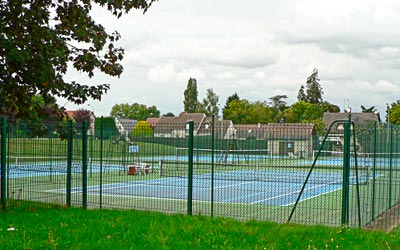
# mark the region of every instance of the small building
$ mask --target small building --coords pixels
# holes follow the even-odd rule
[[[194,122],[194,136],[209,136],[212,131],[212,117],[208,117],[203,113],[191,113],[181,112],[178,117],[161,117],[154,128],[154,137],[166,137],[183,138],[187,136],[188,132],[187,124],[190,120]],[[222,120],[218,118],[214,118],[214,135],[218,138],[226,138],[233,133],[233,124],[231,120]]]
[[[146,120],[154,130],[155,126],[156,127],[161,118],[157,117],[150,117],[152,118],[147,118]]]
[[[316,129],[314,124],[310,123],[272,123],[266,125],[266,138],[268,141],[268,149],[272,155],[285,155],[302,158],[307,156],[311,156],[313,151],[316,134]]]
[[[131,119],[123,118],[117,118],[116,116],[115,120],[115,124],[121,136],[123,136],[128,143],[130,141],[129,136],[129,135],[132,131],[134,127],[138,122],[139,121]]]
[[[194,133],[196,136],[201,126],[201,125],[206,117],[204,113],[187,113],[183,112],[177,117],[164,117],[166,116],[161,117],[154,129],[154,137],[172,137],[183,138],[188,135],[188,129],[186,124],[190,121],[194,121]]]
[[[236,139],[241,140],[265,140],[267,149],[270,155],[275,155],[299,157],[304,157],[312,155],[312,152],[316,135],[316,129],[314,124],[308,123],[271,123],[267,124],[234,124]]]
[[[356,127],[364,127],[373,126],[375,123],[380,124],[381,122],[379,113],[330,113],[328,112],[323,114],[323,122],[327,130],[330,128],[329,134],[326,140],[331,144],[326,147],[330,150],[339,151],[343,150],[342,146],[344,142],[344,127],[345,121],[351,120]],[[358,140],[356,143],[359,150],[362,148]]]

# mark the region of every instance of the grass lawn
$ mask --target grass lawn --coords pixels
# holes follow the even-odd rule
[[[85,210],[77,208],[44,208],[33,205],[28,207],[0,214],[0,243],[1,249],[160,249],[364,249],[400,249],[400,232],[399,228],[388,233],[380,231],[367,231],[359,229],[346,229],[317,226],[303,226],[291,224],[281,224],[251,221],[247,222],[241,222],[230,219],[205,217],[201,216],[169,215],[157,213],[131,210],[127,211],[109,210]]]

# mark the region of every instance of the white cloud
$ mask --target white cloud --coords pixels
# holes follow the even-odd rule
[[[385,112],[385,103],[397,101],[400,90],[400,48],[398,41],[400,34],[400,1],[394,0],[339,0],[332,2],[309,0],[298,0],[276,1],[272,0],[222,1],[169,0],[155,2],[146,14],[133,12],[117,20],[105,11],[95,7],[93,12],[97,21],[101,23],[111,32],[116,29],[123,35],[118,45],[126,49],[123,63],[125,70],[121,78],[100,77],[89,81],[111,83],[110,93],[99,103],[95,102],[91,103],[99,113],[108,114],[114,104],[120,102],[142,102],[148,105],[156,105],[165,113],[170,111],[176,113],[182,111],[183,92],[190,76],[198,80],[199,97],[208,88],[213,88],[222,103],[230,95],[237,92],[240,97],[255,101],[264,101],[277,94],[287,94],[289,103],[296,101],[297,91],[315,67],[319,71],[325,99],[342,107],[344,99],[348,99],[355,112],[361,105],[378,107],[378,111]],[[83,78],[82,75],[69,76],[69,78]]]
[[[235,76],[232,72],[228,71],[225,71],[218,73],[214,75],[215,78],[220,79],[231,79],[235,77]]]
[[[265,73],[260,71],[259,71],[254,74],[254,78],[261,79],[265,78]]]
[[[149,81],[156,83],[162,83],[174,81],[177,82],[188,81],[190,77],[191,78],[204,78],[204,74],[201,70],[193,68],[189,69],[184,69],[178,72],[176,70],[174,65],[168,64],[167,65],[157,66],[153,68],[149,69],[149,71],[147,77]]]

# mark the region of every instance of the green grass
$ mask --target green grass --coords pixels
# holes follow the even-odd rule
[[[61,207],[55,208],[44,208],[40,205],[30,204],[29,211],[25,209],[0,214],[0,244],[3,249],[364,249],[399,249],[400,243],[399,237],[400,230],[397,229],[389,233],[378,231],[367,231],[360,229],[347,229],[318,226],[303,226],[291,224],[281,224],[251,221],[247,222],[241,222],[230,219],[214,218],[200,216],[168,215],[157,213],[131,210],[127,211],[109,210],[86,210],[75,208],[66,209]]]

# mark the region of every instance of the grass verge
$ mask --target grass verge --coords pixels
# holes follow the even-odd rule
[[[230,219],[205,217],[201,216],[167,215],[159,213],[130,210],[126,211],[110,210],[85,210],[77,208],[68,208],[58,207],[44,208],[39,205],[29,206],[29,210],[18,210],[0,214],[0,245],[2,249],[364,249],[399,249],[400,243],[399,237],[400,230],[396,229],[389,233],[378,231],[369,231],[358,229],[335,228],[319,226],[305,226],[290,224],[281,224],[251,221],[247,222],[241,222]]]

